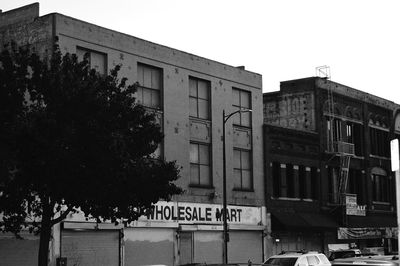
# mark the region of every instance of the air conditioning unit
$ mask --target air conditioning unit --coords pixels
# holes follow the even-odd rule
[[[352,155],[354,155],[354,145],[355,144],[341,141],[334,141],[333,144],[333,152],[338,153]]]

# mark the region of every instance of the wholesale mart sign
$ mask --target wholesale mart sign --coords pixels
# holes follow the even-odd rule
[[[192,224],[196,223],[213,224],[222,224],[224,211],[221,205],[211,204],[192,203],[182,202],[159,202],[154,205],[150,213],[147,217],[142,217],[138,220],[157,221],[162,221],[177,222],[181,224]],[[232,224],[261,225],[262,223],[261,207],[238,206],[234,205],[229,205],[227,209],[227,219],[228,223]]]

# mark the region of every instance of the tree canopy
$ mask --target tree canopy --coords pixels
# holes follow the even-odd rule
[[[175,162],[169,162],[159,158],[155,159],[150,156],[157,148],[163,137],[162,131],[153,114],[134,101],[135,85],[128,85],[126,78],[117,78],[121,66],[117,65],[108,75],[101,75],[91,68],[87,56],[80,62],[75,54],[62,55],[57,46],[49,58],[40,57],[29,49],[8,45],[0,55],[0,210],[3,214],[2,229],[17,233],[24,227],[28,227],[41,233],[40,249],[47,249],[41,241],[49,241],[51,227],[66,218],[68,214],[76,208],[80,208],[86,216],[116,222],[123,220],[127,222],[135,220],[160,199],[170,200],[172,195],[180,193],[181,189],[173,183],[179,176],[179,168]]]

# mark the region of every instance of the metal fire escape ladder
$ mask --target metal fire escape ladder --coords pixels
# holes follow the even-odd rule
[[[327,99],[328,109],[329,127],[328,146],[328,151],[334,152],[334,124],[333,126],[334,118],[334,110],[333,93],[331,88],[331,84],[329,81],[327,84]]]
[[[354,147],[348,143],[342,141],[342,139],[335,139],[334,131],[336,130],[341,131],[341,128],[335,128],[341,124],[334,125],[334,115],[335,117],[334,108],[335,108],[334,101],[332,86],[330,79],[330,68],[327,66],[316,67],[316,72],[318,77],[326,78],[327,100],[327,112],[326,114],[329,122],[328,125],[327,148],[328,152],[333,154],[331,159],[337,156],[339,157],[340,161],[339,177],[337,191],[337,195],[339,196],[338,203],[343,204],[344,195],[346,192],[348,180],[349,172],[350,160],[354,153]],[[335,137],[339,138],[339,135]]]
[[[339,187],[338,189],[339,195],[344,195],[346,192],[348,180],[349,172],[349,170],[351,155],[347,154],[340,154],[340,164],[339,183]]]

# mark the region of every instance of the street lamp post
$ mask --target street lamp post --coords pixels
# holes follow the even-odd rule
[[[227,219],[227,195],[226,191],[227,187],[226,174],[226,139],[225,141],[226,135],[226,122],[234,115],[238,113],[248,112],[252,112],[252,110],[250,109],[241,109],[226,115],[225,114],[225,110],[223,110],[223,133],[222,137],[223,145],[223,207],[221,212],[223,219],[223,235],[224,247],[223,251],[224,257],[224,263],[227,264],[228,262],[228,247],[229,237]]]

